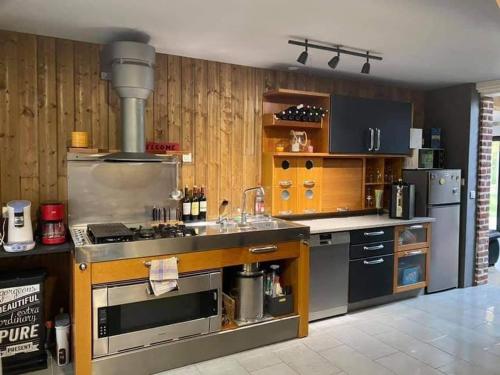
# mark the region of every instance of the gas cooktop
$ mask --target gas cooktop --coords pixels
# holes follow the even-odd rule
[[[126,242],[158,239],[167,238],[188,237],[197,235],[195,228],[186,227],[184,224],[160,224],[149,227],[144,227],[140,225],[136,227],[128,227],[121,223],[106,223],[104,224],[89,224],[86,231],[88,238],[92,244],[99,244],[121,242]]]

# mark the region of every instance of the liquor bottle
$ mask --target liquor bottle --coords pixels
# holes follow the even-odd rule
[[[184,197],[182,201],[182,221],[187,222],[191,221],[191,201],[189,196],[188,187],[186,184],[184,191]]]
[[[198,190],[196,186],[194,186],[193,189],[191,203],[191,221],[198,221],[199,219],[200,206],[198,194]]]
[[[202,186],[199,200],[199,208],[200,210],[199,215],[199,219],[202,221],[206,221],[207,217],[207,198],[205,194],[205,190],[204,186]]]

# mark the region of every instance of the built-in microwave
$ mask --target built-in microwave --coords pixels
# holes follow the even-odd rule
[[[152,294],[148,280],[140,280],[113,284],[97,285],[92,289],[93,358],[101,357],[165,342],[220,331],[222,318],[222,300],[221,296],[222,282],[221,270],[213,270],[201,273],[181,274],[178,281],[178,289],[157,297]]]

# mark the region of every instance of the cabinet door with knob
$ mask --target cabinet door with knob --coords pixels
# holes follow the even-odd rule
[[[297,205],[298,201],[297,196],[297,187],[287,187],[289,188],[274,187],[272,200],[273,204],[272,211],[273,215],[288,215],[297,213]]]
[[[320,186],[316,186],[311,188],[300,186],[298,189],[298,212],[306,214],[311,213],[317,213],[321,212],[321,193]]]
[[[297,158],[290,158],[278,157],[274,159],[274,167],[273,186],[284,188],[297,187]]]
[[[299,158],[297,162],[297,177],[298,185],[310,188],[321,185],[323,158]]]
[[[412,103],[384,100],[359,98],[337,95],[333,95],[331,102],[330,131],[330,153],[383,154],[399,154],[404,155],[409,153],[410,130],[412,122]]]
[[[376,100],[375,112],[373,113],[375,133],[374,140],[374,152],[381,154],[409,154],[410,131],[412,120],[412,103],[381,100]]]
[[[299,158],[297,161],[297,174],[298,196],[298,213],[316,213],[321,212],[321,187],[323,158]]]

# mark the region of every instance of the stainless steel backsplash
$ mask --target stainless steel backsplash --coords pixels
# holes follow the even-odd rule
[[[164,162],[151,163],[125,162],[116,163],[99,160],[98,155],[89,156],[78,154],[68,154],[68,217],[69,225],[110,222],[141,223],[150,220],[153,206],[174,208],[178,203],[169,199],[170,193],[178,187],[177,174],[178,163],[176,158],[166,158]]]

